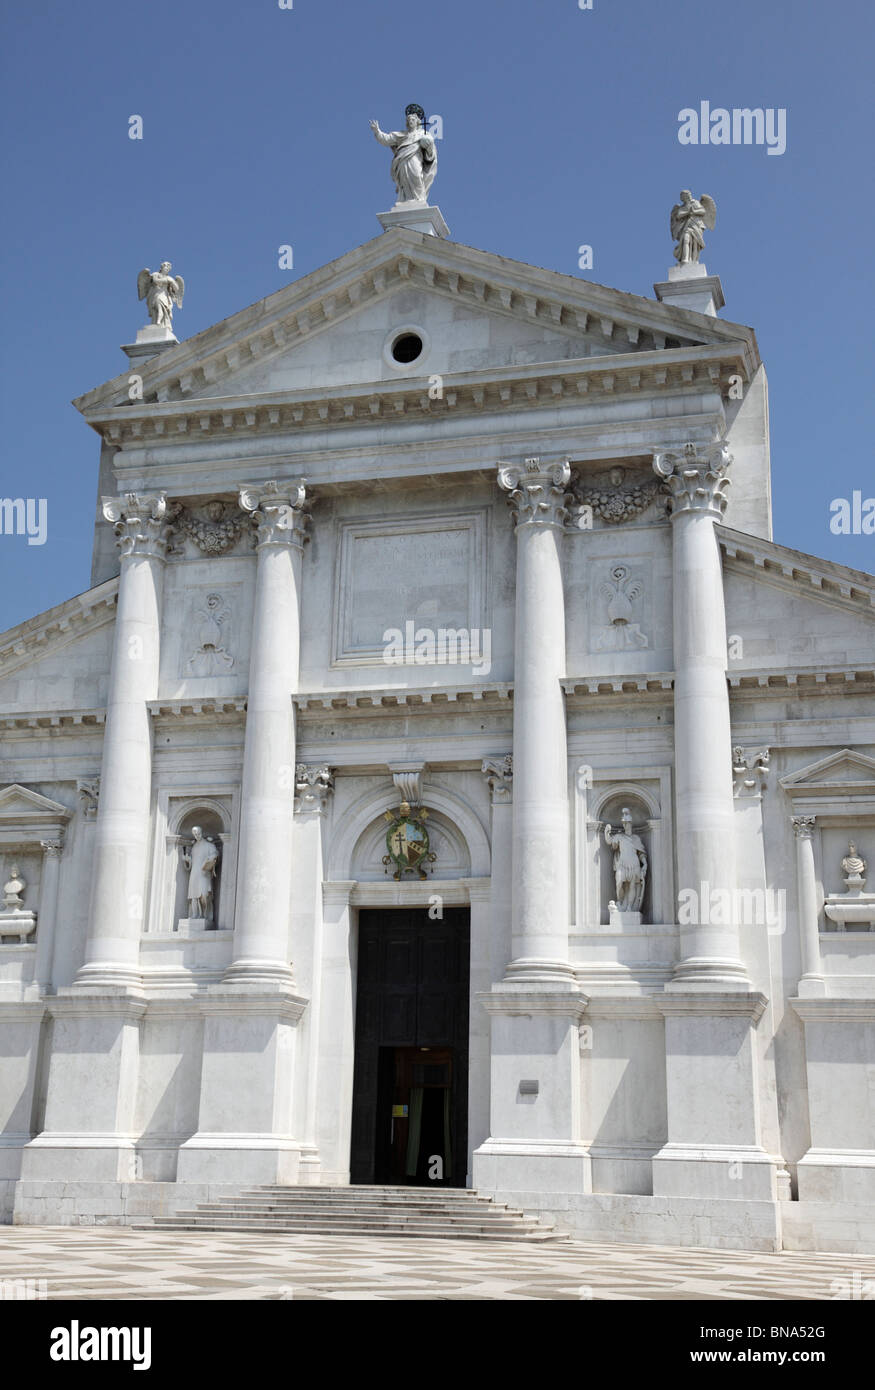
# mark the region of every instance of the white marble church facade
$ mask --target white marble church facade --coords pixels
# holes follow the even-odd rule
[[[718,317],[719,283],[660,282],[653,301],[465,247],[397,219],[382,235],[187,341],[160,343],[75,403],[102,441],[91,589],[4,634],[0,646],[0,865],[7,898],[0,914],[0,1215],[19,1222],[131,1221],[256,1183],[334,1184],[352,1181],[361,914],[392,926],[392,911],[466,909],[470,924],[464,1058],[467,1116],[462,1179],[594,1238],[759,1248],[875,1248],[875,896],[875,580],[771,541],[767,385],[753,330]],[[429,810],[428,877],[386,872],[386,817],[404,800]],[[620,910],[605,829],[626,811],[647,859],[641,908]],[[478,660],[438,662],[422,633],[476,633]],[[388,630],[410,631],[428,661],[384,659]],[[191,902],[193,826],[217,861]],[[849,841],[872,877],[848,869]]]

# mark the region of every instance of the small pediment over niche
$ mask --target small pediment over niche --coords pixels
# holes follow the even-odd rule
[[[11,784],[0,790],[0,843],[24,843],[44,837],[52,839],[63,833],[63,828],[71,818],[72,813],[67,807],[19,784]]]
[[[875,759],[861,752],[849,749],[843,749],[781,778],[781,787],[790,794],[823,793],[831,791],[875,793]]]

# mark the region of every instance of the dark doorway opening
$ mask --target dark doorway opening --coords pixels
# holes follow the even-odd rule
[[[424,908],[360,911],[351,1164],[351,1182],[464,1187],[467,1167],[467,1105],[470,917],[468,908],[446,908],[441,920],[432,920]]]

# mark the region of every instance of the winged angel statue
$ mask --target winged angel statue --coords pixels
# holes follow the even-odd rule
[[[714,230],[716,220],[716,204],[709,195],[704,194],[698,199],[694,199],[689,190],[681,190],[681,202],[673,207],[670,218],[670,234],[677,244],[673,255],[680,265],[684,265],[698,262],[700,254],[704,247],[704,229]]]
[[[138,294],[139,300],[146,299],[149,316],[152,324],[172,329],[172,317],[174,304],[182,308],[184,289],[184,281],[180,275],[171,276],[171,262],[161,262],[159,269],[153,273],[147,267],[140,271],[137,278]]]

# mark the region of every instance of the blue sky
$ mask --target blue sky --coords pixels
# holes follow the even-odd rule
[[[667,216],[681,186],[716,197],[719,219],[704,256],[727,296],[723,316],[754,326],[770,379],[775,539],[856,568],[875,570],[875,537],[831,534],[830,499],[875,494],[871,449],[872,358],[871,6],[858,0],[828,5],[754,0],[594,0],[591,12],[571,0],[458,0],[406,6],[381,0],[298,0],[286,11],[274,0],[153,0],[148,6],[93,0],[74,5],[7,3],[3,25],[4,326],[2,348],[3,453],[0,496],[46,497],[49,539],[40,547],[0,534],[0,631],[88,587],[99,441],[68,402],[125,367],[119,348],[145,320],[135,287],[137,269],[169,257],[188,285],[176,330],[186,338],[379,233],[375,213],[392,202],[387,153],[372,140],[368,118],[397,129],[405,103],[416,99],[445,122],[434,194],[457,241],[648,296],[672,260]],[[677,141],[678,111],[706,99],[714,106],[787,108],[787,151],[776,158],[761,147],[683,147]],[[594,247],[593,271],[577,271],[577,248]],[[294,246],[294,271],[278,269],[278,246]],[[144,117],[144,140],[127,138],[132,114]]]

